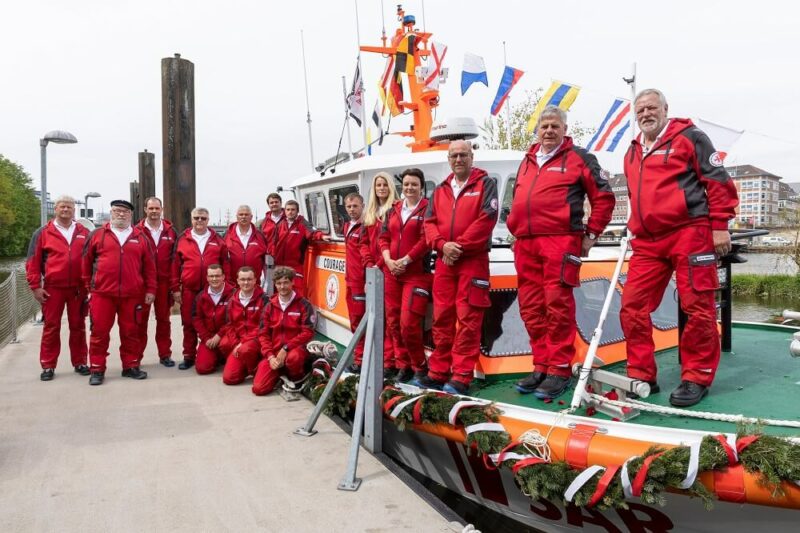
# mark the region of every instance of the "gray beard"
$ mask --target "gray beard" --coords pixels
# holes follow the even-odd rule
[[[112,219],[111,224],[115,229],[122,230],[126,229],[130,226],[129,225],[126,220],[113,220]]]

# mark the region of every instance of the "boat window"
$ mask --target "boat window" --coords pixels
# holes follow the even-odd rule
[[[576,309],[576,320],[579,334],[586,344],[590,343],[592,334],[597,326],[603,304],[610,285],[610,280],[603,278],[582,280],[580,287],[574,290]],[[621,305],[621,292],[615,288],[612,299],[610,308],[603,327],[603,334],[600,341],[601,346],[615,343],[624,340],[624,335],[622,331],[619,314]]]
[[[514,187],[517,175],[513,174],[508,177],[506,184],[505,191],[504,191],[500,216],[500,222],[505,224],[510,213],[513,196]]]
[[[429,200],[429,201],[432,199],[434,191],[436,187],[436,183],[430,180],[426,180],[425,183],[425,198]]]
[[[345,206],[345,200],[346,196],[352,193],[358,193],[360,189],[355,185],[349,185],[342,187],[330,189],[328,193],[333,221],[333,228],[336,236],[343,237],[343,230],[345,222],[349,219]]]
[[[317,229],[324,233],[330,233],[330,226],[327,213],[324,194],[320,191],[316,191],[307,194],[305,197],[306,209],[309,216],[310,223]]]
[[[664,331],[678,327],[678,320],[677,287],[674,279],[670,279],[669,283],[665,291],[658,308],[651,315],[653,326],[657,329]],[[621,274],[619,278],[619,284],[624,288],[627,278],[627,274]]]

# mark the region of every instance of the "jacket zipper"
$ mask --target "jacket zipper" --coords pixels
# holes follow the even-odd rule
[[[454,229],[455,217],[457,210],[457,203],[466,190],[470,183],[470,179],[469,177],[464,186],[454,198],[450,227],[451,228],[449,241],[454,242]],[[454,174],[453,179],[456,179]],[[452,193],[452,186],[450,189]]]
[[[653,238],[654,234],[647,228],[643,220],[641,204],[641,194],[642,184],[644,177],[643,172],[644,164],[644,160],[658,148],[667,142],[662,140],[661,144],[655,145],[655,144],[648,150],[647,154],[643,154],[642,158],[640,161],[639,177],[637,199],[637,205],[639,213],[640,222],[644,230]],[[671,144],[672,139],[668,140]],[[642,147],[641,143],[639,143]]]

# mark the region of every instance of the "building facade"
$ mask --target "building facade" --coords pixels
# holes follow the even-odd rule
[[[734,181],[739,197],[739,205],[737,209],[736,222],[739,227],[775,227],[783,224],[779,213],[780,177],[752,165],[738,165],[726,169]]]

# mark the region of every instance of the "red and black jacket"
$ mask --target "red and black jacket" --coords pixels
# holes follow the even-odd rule
[[[277,227],[286,218],[282,211],[281,217],[277,223],[272,220],[270,211],[268,211],[265,218],[262,221],[261,227],[260,229],[265,240],[267,244],[273,243],[276,237],[276,233]]]
[[[154,241],[151,233],[146,223],[146,219],[142,219],[137,225],[142,231],[150,243],[155,253],[156,258],[157,278],[159,284],[167,284],[170,282],[172,270],[172,264],[174,257],[177,238],[177,234],[172,224],[168,221],[162,219],[163,229],[160,235],[158,244]]]
[[[224,325],[226,320],[228,303],[235,289],[232,285],[225,283],[219,302],[215,304],[207,289],[200,292],[193,302],[192,317],[192,322],[197,333],[201,341],[204,342],[218,333],[222,336],[221,330]]]
[[[519,168],[513,192],[513,199],[507,225],[510,232],[517,238],[544,235],[579,233],[589,232],[598,235],[602,233],[611,218],[615,202],[615,196],[607,180],[602,176],[600,166],[595,156],[580,147],[575,146],[570,136],[565,136],[561,145],[556,152],[542,167],[538,166],[536,155],[540,148],[538,143],[530,147]],[[584,202],[587,196],[591,205],[591,213],[586,225],[583,224],[584,212]]]
[[[258,338],[261,319],[265,307],[266,299],[263,291],[260,287],[256,286],[247,306],[243,306],[239,298],[240,289],[235,290],[228,300],[225,324],[220,335],[224,335],[238,343],[253,340]]]
[[[154,252],[147,238],[139,227],[134,226],[128,238],[121,245],[111,229],[109,223],[92,232],[87,240],[83,255],[83,265],[82,274],[85,287],[94,294],[124,298],[143,297],[146,293],[155,294],[157,289],[157,278]]]
[[[189,290],[197,293],[207,287],[206,271],[208,266],[215,264],[222,265],[227,279],[229,269],[227,261],[227,248],[222,238],[213,230],[209,228],[210,235],[202,255],[198,244],[191,235],[192,228],[187,228],[177,239],[174,259],[172,267],[171,286],[173,292],[181,290]]]
[[[375,267],[382,268],[384,265],[379,243],[379,237],[383,224],[379,218],[372,226],[367,226],[362,224],[359,237],[360,241],[360,250],[362,265],[366,268]]]
[[[276,266],[289,266],[301,273],[305,258],[305,253],[309,242],[321,239],[323,235],[321,231],[317,230],[299,214],[292,224],[285,218],[278,224],[273,242],[269,244],[269,252],[273,257]]]
[[[267,357],[277,354],[283,347],[288,351],[304,345],[313,339],[316,320],[316,312],[311,304],[307,299],[296,296],[284,311],[281,307],[278,294],[276,292],[265,306],[259,333],[262,356]]]
[[[43,287],[66,288],[82,288],[82,254],[90,232],[81,224],[75,223],[75,229],[70,244],[55,226],[55,220],[51,220],[47,224],[36,231],[33,235],[29,245],[26,263],[26,274],[28,285],[32,291]]]
[[[424,225],[427,242],[435,250],[441,254],[443,245],[447,242],[455,242],[462,246],[462,256],[467,257],[489,252],[491,247],[492,231],[497,221],[498,196],[496,179],[491,177],[482,169],[474,168],[456,199],[450,184],[455,177],[452,173],[435,189],[429,205]]]
[[[407,266],[403,276],[430,272],[430,247],[425,239],[424,218],[428,205],[428,199],[422,198],[407,220],[403,222],[402,218],[403,200],[397,201],[387,213],[379,237],[379,244],[381,252],[388,250],[391,258],[396,260],[408,255],[412,262]]]
[[[713,230],[727,230],[729,220],[734,217],[738,201],[737,191],[710,139],[688,119],[670,119],[661,137],[644,156],[641,142],[638,138],[633,140],[624,160],[624,167],[630,201],[630,219],[627,226],[637,238],[655,239],[684,226],[699,224],[710,224]]]
[[[225,244],[227,248],[227,258],[229,265],[229,282],[235,283],[238,273],[239,268],[243,266],[249,266],[254,269],[256,282],[260,285],[264,264],[264,260],[267,253],[267,244],[263,236],[253,223],[251,223],[251,234],[248,240],[247,247],[243,246],[241,241],[237,233],[237,227],[238,223],[234,223],[229,226],[224,239]]]
[[[365,266],[363,263],[361,245],[361,236],[363,224],[361,220],[357,221],[347,220],[344,225],[343,232],[345,239],[345,280],[347,285],[355,290],[356,294],[362,294],[365,286]]]

